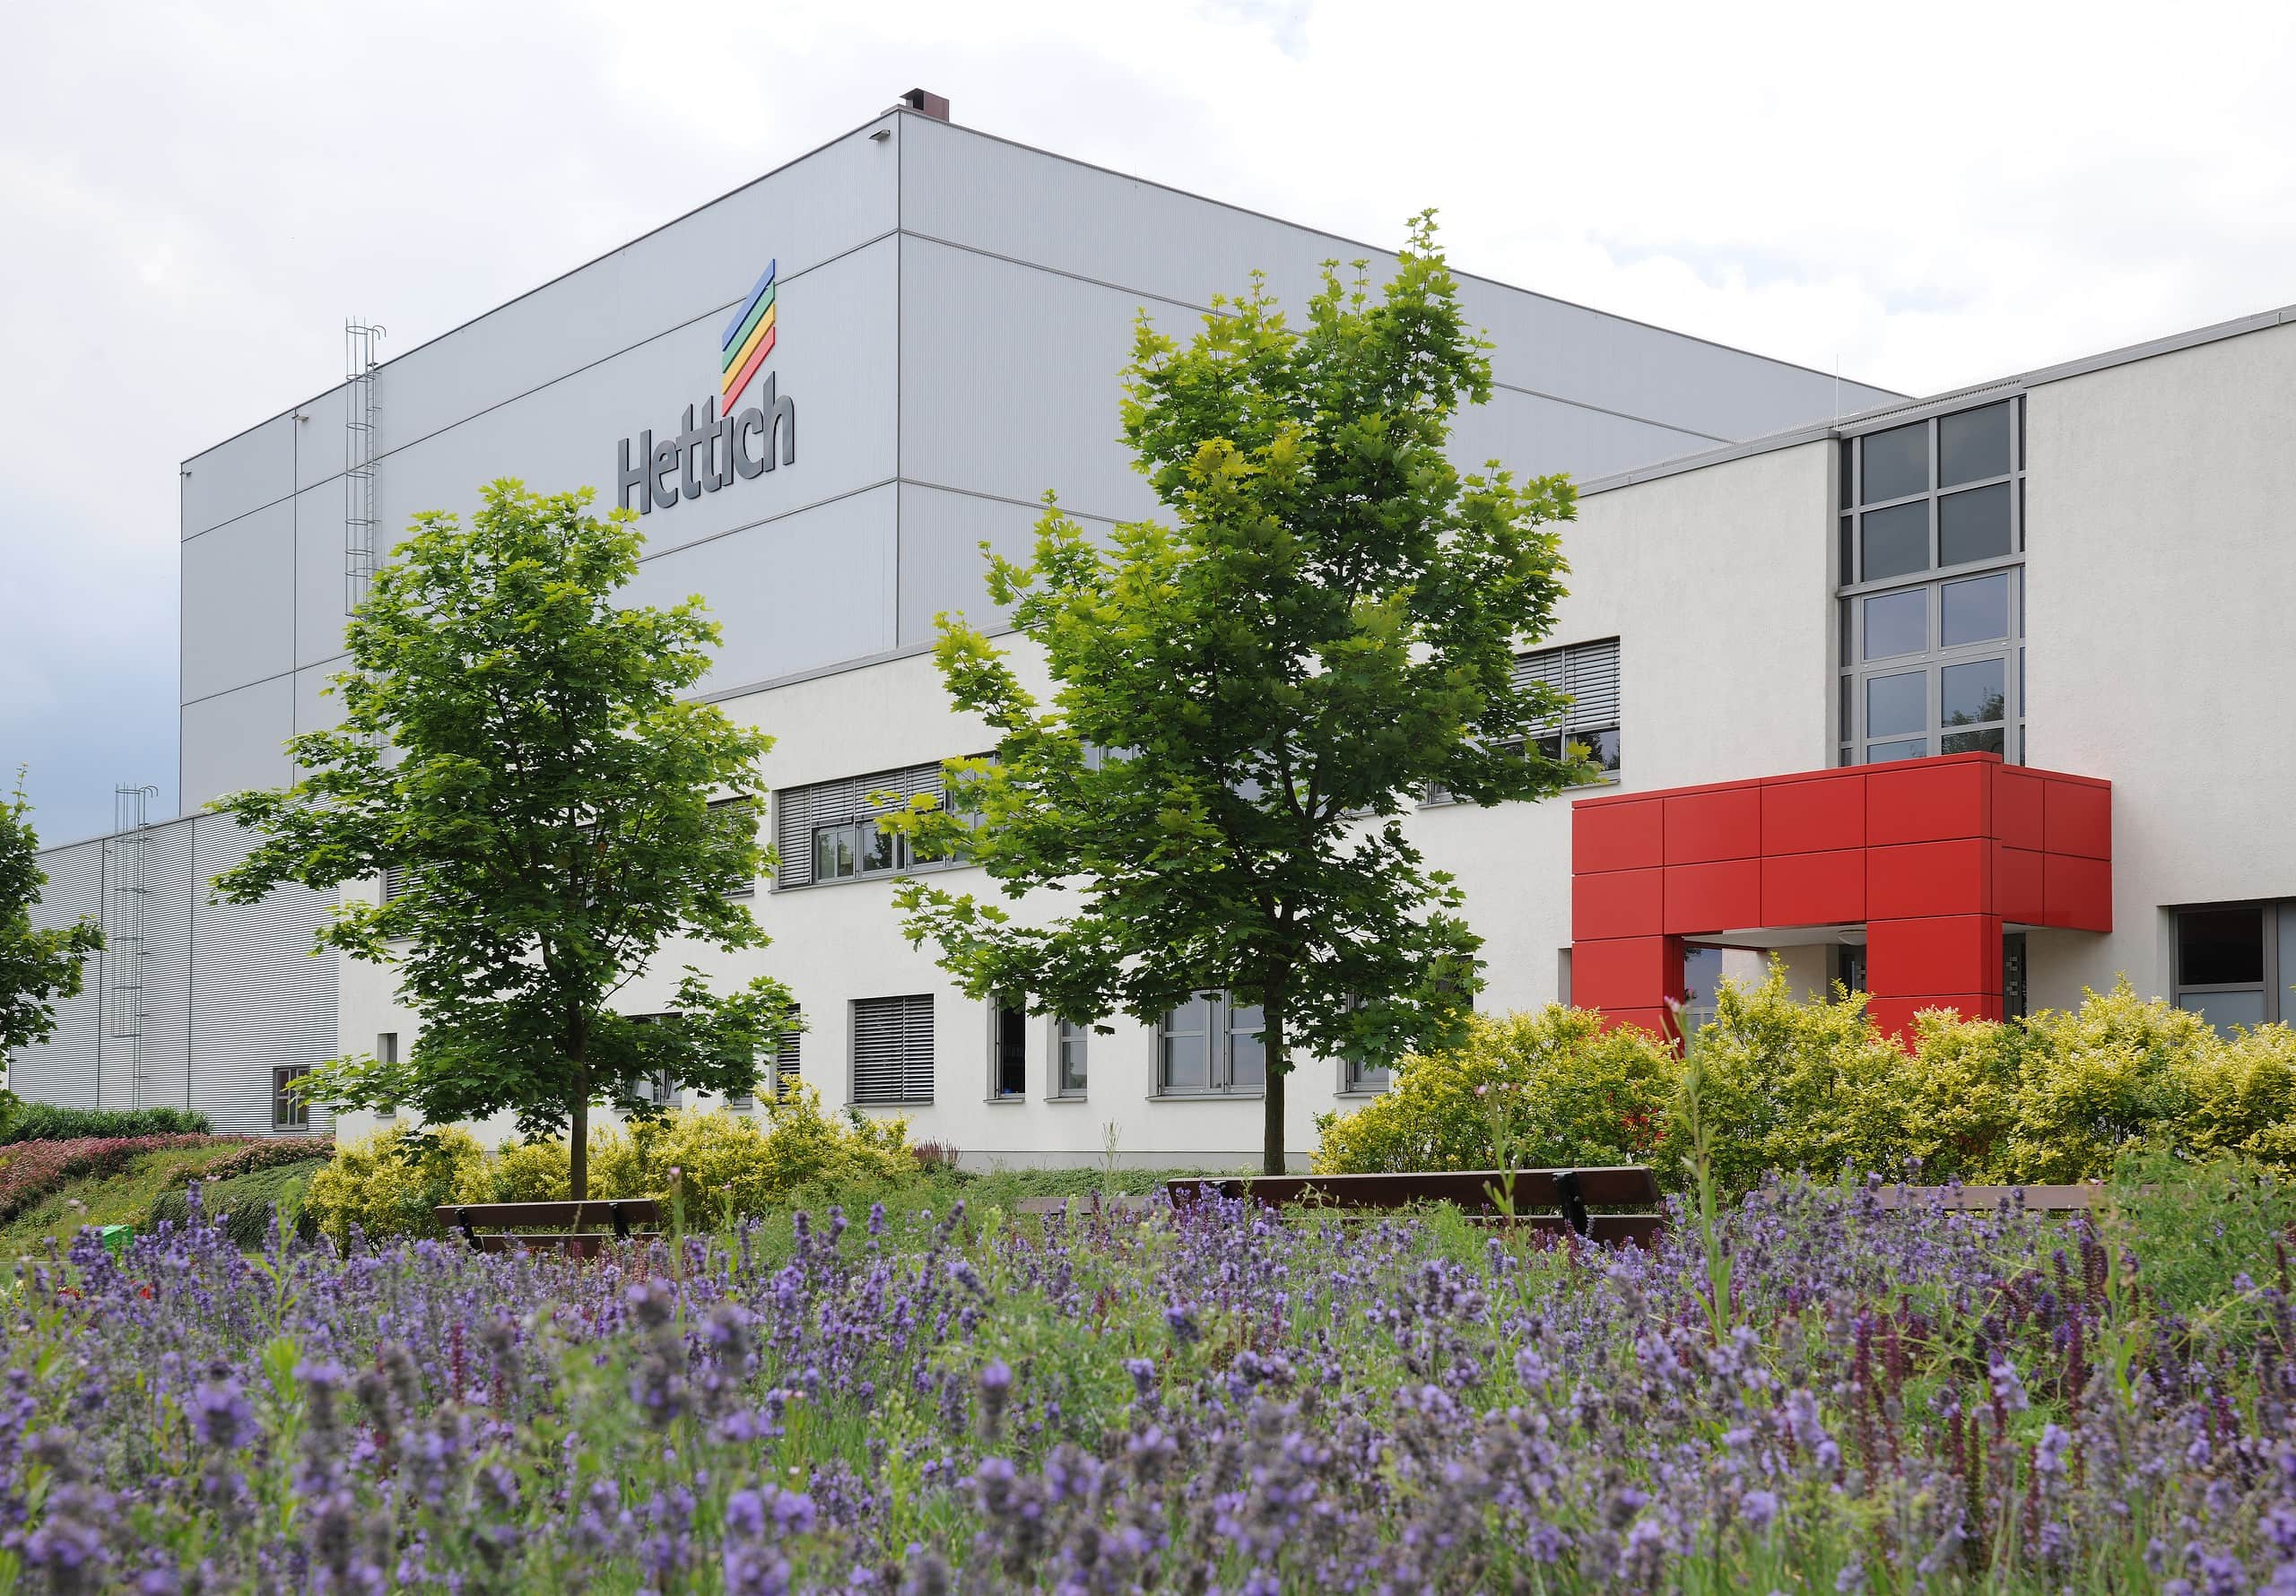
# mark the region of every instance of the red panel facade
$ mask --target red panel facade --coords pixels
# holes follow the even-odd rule
[[[1683,938],[1740,931],[1866,924],[1870,1016],[1887,1032],[1909,1037],[1917,1012],[1935,1008],[1993,1020],[2002,1017],[2001,958],[2004,923],[2109,932],[2111,923],[2110,784],[2085,777],[2008,767],[1993,754],[1970,754],[1578,802],[1573,808],[1573,1001],[1605,1011],[1607,1021],[1674,1033],[1671,1003],[1683,996]]]

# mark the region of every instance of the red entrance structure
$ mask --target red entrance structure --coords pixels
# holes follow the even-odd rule
[[[1571,999],[1578,1004],[1671,1037],[1678,1034],[1671,1004],[1683,1001],[1685,940],[1729,944],[1735,933],[1774,942],[1777,931],[1866,926],[1868,1011],[1883,1030],[1905,1037],[1917,1010],[1951,1007],[1968,1018],[2001,1018],[2004,926],[2111,930],[2109,782],[2008,765],[1985,752],[1779,776],[1747,781],[1585,799],[1573,803]]]

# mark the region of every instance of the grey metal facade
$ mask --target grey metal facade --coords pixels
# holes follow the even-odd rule
[[[376,371],[375,516],[387,534],[422,510],[470,511],[484,481],[512,475],[544,491],[588,485],[613,504],[622,442],[671,435],[716,395],[726,318],[775,262],[777,342],[762,369],[796,404],[800,443],[794,462],[644,515],[647,549],[631,599],[659,603],[700,592],[723,626],[724,646],[703,690],[715,698],[921,649],[944,609],[993,623],[978,546],[1022,551],[1048,490],[1090,528],[1153,513],[1153,501],[1118,442],[1118,374],[1129,358],[1136,314],[1185,337],[1216,294],[1239,291],[1257,269],[1287,304],[1304,301],[1327,257],[1391,270],[1392,254],[895,108],[768,176],[384,364]],[[217,444],[181,466],[181,802],[189,811],[233,790],[291,780],[283,742],[337,718],[326,681],[341,664],[346,585],[346,387],[335,388]],[[1895,401],[1899,395],[1466,275],[1466,310],[1492,339],[1497,393],[1459,423],[1461,462],[1598,477]],[[271,1070],[312,1064],[338,1051],[336,971],[308,950],[327,899],[288,889],[254,910],[209,905],[207,883],[244,846],[228,821],[210,816],[152,828],[142,1096],[206,1109],[222,1130],[269,1131]],[[104,1029],[101,970],[91,968],[88,993],[65,1006],[56,1037],[12,1061],[17,1089],[41,1100],[125,1106],[136,1095]],[[45,917],[100,912],[107,844],[50,849]]]
[[[619,441],[667,429],[713,392],[721,323],[769,259],[778,262],[778,343],[767,366],[800,409],[803,443],[796,464],[644,516],[648,551],[633,597],[644,602],[701,592],[725,627],[725,648],[706,689],[720,693],[921,646],[944,608],[987,618],[978,544],[1022,548],[1048,489],[1089,526],[1150,513],[1153,502],[1117,443],[1117,384],[1137,311],[1184,335],[1215,293],[1239,290],[1258,268],[1288,303],[1304,299],[1326,257],[1391,265],[1388,253],[899,110],[381,367],[378,511],[386,529],[424,509],[468,509],[483,481],[515,474],[539,490],[591,484],[613,502]],[[187,461],[182,483],[182,789],[187,808],[238,787],[284,779],[283,739],[332,720],[321,686],[340,661],[344,583],[344,389],[334,389]],[[1474,277],[1463,278],[1467,310],[1492,335],[1498,393],[1459,427],[1459,457],[1598,476],[1885,403],[1897,395]]]
[[[81,994],[58,1005],[54,1035],[10,1059],[10,1085],[27,1099],[90,1107],[178,1106],[205,1111],[220,1132],[270,1133],[273,1068],[307,1068],[337,1053],[335,961],[310,956],[314,932],[333,907],[334,897],[288,887],[252,907],[210,903],[210,881],[246,854],[245,836],[225,817],[206,815],[159,823],[147,829],[144,925],[147,950],[134,997],[117,990],[117,953],[90,958]],[[118,941],[120,837],[78,842],[43,852],[39,863],[49,878],[33,917],[44,928],[95,916]],[[140,1038],[124,1033],[125,1006],[135,1006]],[[326,1133],[329,1116],[315,1107],[309,1131]]]

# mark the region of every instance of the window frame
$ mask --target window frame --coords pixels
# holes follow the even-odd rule
[[[2176,1009],[2206,1017],[2205,1010],[2187,1009],[2186,996],[2236,995],[2253,993],[2260,994],[2260,1025],[2296,1017],[2296,1004],[2291,1003],[2287,977],[2296,972],[2296,949],[2290,948],[2282,934],[2283,921],[2296,921],[2296,899],[2261,898],[2179,905],[2171,908],[2171,963],[2170,1002]],[[2256,982],[2189,984],[2185,981],[2185,952],[2182,923],[2186,915],[2230,910],[2251,910],[2258,918],[2260,978]]]
[[[1239,1008],[1255,1007],[1233,1003],[1227,989],[1202,989],[1192,993],[1187,1002],[1206,1002],[1206,1085],[1173,1088],[1168,1080],[1166,1041],[1176,1008],[1160,1017],[1152,1031],[1155,1052],[1152,1076],[1155,1098],[1236,1099],[1264,1097],[1265,1064],[1264,1033],[1239,1033],[1233,1020]],[[1235,1080],[1235,1037],[1239,1034],[1258,1035],[1262,1042],[1261,1078],[1258,1082],[1238,1085]]]
[[[1056,1016],[1051,1016],[1048,1028],[1048,1099],[1055,1101],[1083,1101],[1089,1094],[1090,1050],[1093,1029],[1092,1025],[1074,1026]],[[1069,1045],[1074,1043],[1079,1067],[1073,1083],[1069,1072]]]
[[[290,1090],[294,1082],[308,1078],[311,1071],[308,1066],[288,1065],[273,1067],[270,1072],[272,1084],[272,1130],[275,1132],[308,1130],[310,1123],[310,1104]]]
[[[1931,413],[1915,421],[1894,421],[1842,438],[1836,468],[1843,474],[1837,496],[1835,562],[1837,686],[1830,709],[1839,766],[1874,764],[1875,752],[1918,742],[1919,753],[1891,752],[1883,761],[1987,750],[1948,746],[1948,741],[1985,742],[1997,732],[2005,762],[2026,763],[2025,654],[2027,650],[2024,395],[2019,392]],[[1999,486],[2007,487],[2008,548],[2002,552],[1949,565],[1941,564],[1944,499]],[[1864,516],[1915,504],[1926,505],[1927,564],[1921,569],[1865,581]],[[1943,429],[1947,421],[2004,406],[2009,471],[1948,484],[1943,483]],[[1927,485],[1923,490],[1868,503],[1863,501],[1866,443],[1870,438],[1909,427],[1926,428]],[[2006,636],[1949,646],[1943,641],[1944,588],[1959,583],[2008,573]],[[1865,658],[1867,600],[1916,591],[1924,596],[1924,646],[1920,650],[1870,660]],[[1952,725],[1944,724],[1944,672],[1947,668],[1995,660],[2002,662],[2003,712],[1997,719]],[[1918,672],[1924,676],[1925,725],[1918,731],[1875,737],[1868,727],[1870,681]]]
[[[857,1106],[891,1108],[931,1106],[937,1084],[937,1017],[933,993],[929,993],[888,994],[848,1000],[848,1101]],[[924,1096],[917,1096],[913,1089],[918,1080],[913,1057],[905,1053],[899,1066],[900,1096],[861,1096],[859,1073],[862,1013],[865,1009],[885,1004],[909,1004],[908,1016],[922,1011]],[[904,1030],[901,1042],[905,1049],[912,1047],[916,1038]]]
[[[950,811],[951,789],[943,760],[794,785],[773,790],[772,832],[779,863],[770,885],[771,892],[797,891],[970,866],[970,854],[962,850],[945,859],[916,858],[909,837],[881,832],[877,820],[903,808],[909,798],[927,792],[937,794],[942,810]],[[823,834],[851,831],[857,868],[849,873],[823,877],[815,867]],[[883,837],[891,851],[891,863],[865,867],[861,864],[871,837]],[[825,801],[831,807],[819,816],[810,812],[816,796],[831,789],[845,789],[844,794]],[[905,795],[891,805],[874,804],[867,799],[871,792],[886,792]],[[801,842],[804,880],[790,880],[798,854]],[[793,817],[790,805],[804,804],[806,812]]]
[[[987,1101],[993,1104],[1022,1103],[1028,1099],[1028,1020],[1025,997],[990,997],[985,1004],[987,1025]],[[1006,1043],[1018,1043],[1018,1088],[1008,1089],[1005,1085]]]

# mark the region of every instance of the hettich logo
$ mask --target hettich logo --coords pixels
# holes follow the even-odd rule
[[[683,429],[657,445],[650,429],[639,434],[635,451],[627,437],[620,444],[619,502],[623,508],[636,507],[641,515],[726,488],[736,478],[749,479],[776,469],[777,450],[780,465],[795,464],[797,412],[792,397],[778,394],[776,374],[767,373],[757,405],[737,411],[735,406],[776,345],[775,261],[767,268],[721,336],[721,393],[707,400],[700,421],[693,404],[685,406]]]

